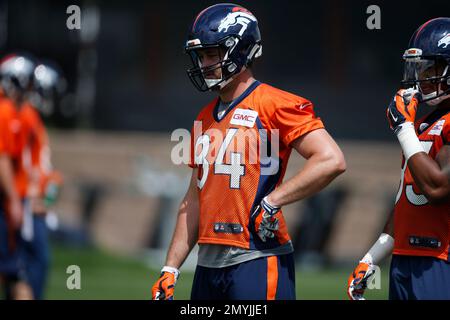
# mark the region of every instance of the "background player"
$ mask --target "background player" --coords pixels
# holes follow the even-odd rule
[[[23,219],[23,209],[22,202],[27,193],[27,183],[28,175],[26,165],[25,154],[29,141],[29,133],[20,116],[20,110],[26,103],[26,98],[31,88],[31,81],[35,65],[32,59],[22,55],[9,55],[0,64],[1,85],[5,95],[0,99],[0,180],[1,184],[0,193],[1,198],[0,209],[0,272],[6,291],[6,298],[21,299],[32,299],[32,293],[27,283],[24,263],[21,255],[23,251],[23,242],[20,235]]]
[[[40,114],[47,117],[51,114],[57,101],[63,94],[65,81],[58,68],[51,63],[39,63],[33,71],[33,90],[30,94],[28,103],[23,106],[20,111],[21,118],[30,132],[31,137],[30,142],[31,163],[30,176],[28,180],[28,189],[26,205],[29,209],[25,211],[27,215],[23,234],[24,240],[24,260],[26,268],[27,279],[32,288],[35,299],[42,299],[50,260],[50,250],[48,240],[48,232],[46,222],[46,215],[49,207],[55,202],[62,180],[61,174],[53,169],[50,156],[50,148],[48,135]]]
[[[325,130],[322,121],[315,116],[312,103],[306,99],[275,88],[254,79],[251,67],[252,61],[263,53],[257,19],[251,12],[239,6],[231,4],[217,4],[203,10],[195,19],[186,46],[186,51],[191,57],[194,66],[188,73],[194,85],[201,91],[213,90],[218,93],[218,97],[202,109],[192,130],[192,148],[190,165],[193,169],[190,186],[180,207],[175,230],[162,273],[152,290],[153,299],[172,299],[180,267],[195,244],[199,243],[199,256],[191,295],[191,299],[295,299],[295,278],[293,248],[281,210],[282,206],[305,198],[318,192],[345,170],[345,162],[341,150]],[[292,148],[307,160],[305,166],[292,178],[281,184]],[[279,141],[279,149],[274,148],[264,158],[261,145],[272,145]],[[252,152],[258,153],[259,160],[255,164],[250,160]],[[274,129],[279,130],[274,137],[271,133]]]
[[[450,264],[449,260],[450,216],[450,38],[450,18],[438,18],[429,21],[419,27],[412,37],[403,57],[405,61],[404,84],[412,89],[398,91],[388,108],[387,115],[391,127],[399,140],[403,153],[402,174],[393,214],[377,242],[363,258],[348,280],[348,294],[351,299],[361,299],[367,284],[367,280],[376,264],[392,253],[389,299],[450,299]],[[419,101],[435,108],[427,115],[416,122],[415,117]]]

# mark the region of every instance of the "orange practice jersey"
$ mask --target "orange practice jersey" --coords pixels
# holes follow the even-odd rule
[[[419,256],[430,256],[445,260],[449,259],[450,217],[450,199],[440,204],[430,204],[426,198],[421,192],[414,180],[410,171],[403,157],[402,176],[394,210],[394,235],[395,243],[393,253],[398,255]],[[442,146],[450,143],[450,111],[445,111],[437,110],[428,116],[416,122],[416,129],[419,139],[431,158],[435,159]]]
[[[26,149],[28,141],[28,137],[29,132],[21,120],[19,113],[10,99],[6,98],[0,98],[0,154],[6,154],[11,157],[13,163],[14,177],[17,191],[20,197],[25,197],[27,190],[27,172],[24,165],[24,150]]]
[[[191,153],[190,166],[199,168],[198,179],[200,214],[198,243],[203,244],[218,244],[234,246],[250,249],[263,249],[272,248],[287,243],[290,239],[282,211],[276,213],[281,225],[274,239],[270,239],[264,244],[257,236],[250,220],[252,209],[282,181],[291,151],[291,142],[309,132],[323,127],[322,121],[315,116],[312,103],[303,98],[256,81],[238,98],[228,108],[225,115],[220,120],[217,116],[218,97],[201,110],[192,129]]]

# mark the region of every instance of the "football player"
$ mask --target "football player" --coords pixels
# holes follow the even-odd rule
[[[20,109],[20,116],[25,125],[29,129],[31,137],[30,141],[31,165],[29,172],[27,200],[28,227],[28,232],[24,234],[24,258],[26,269],[27,279],[32,288],[35,299],[42,299],[50,260],[50,250],[48,240],[48,232],[46,222],[46,215],[49,208],[55,201],[62,182],[61,174],[53,169],[51,162],[49,141],[46,129],[40,115],[49,116],[52,112],[57,101],[63,93],[65,81],[58,68],[51,63],[39,63],[33,71],[33,90],[30,94],[29,101]]]
[[[400,184],[393,211],[384,231],[375,244],[363,258],[348,280],[348,294],[351,299],[363,299],[363,294],[375,266],[392,253],[390,273],[389,299],[450,299],[450,262],[449,249],[450,227],[450,68],[450,18],[437,18],[424,23],[413,35],[403,56],[405,62],[403,83],[407,89],[402,89],[397,92],[387,109],[387,116],[390,127],[398,139],[403,152]],[[421,103],[427,104],[431,111],[422,119],[416,119],[417,106]]]
[[[199,91],[214,91],[218,96],[201,110],[192,129],[191,158],[192,177],[186,194],[180,206],[175,229],[161,275],[152,288],[152,299],[173,299],[175,285],[180,273],[179,269],[195,244],[199,244],[198,262],[191,294],[191,299],[295,299],[295,277],[293,249],[281,207],[317,193],[345,170],[346,164],[341,150],[324,128],[322,121],[314,113],[313,105],[309,100],[262,83],[253,77],[252,62],[262,54],[262,43],[257,19],[249,10],[235,4],[216,4],[201,11],[193,22],[185,48],[194,65],[187,73]],[[306,160],[305,165],[289,180],[282,182],[292,148]]]
[[[23,249],[23,242],[20,235],[23,219],[23,207],[22,202],[27,193],[27,181],[28,175],[25,165],[25,153],[29,140],[29,133],[20,116],[20,109],[26,102],[26,97],[31,87],[31,81],[35,65],[32,59],[24,55],[8,55],[0,64],[1,85],[4,95],[0,101],[0,275],[5,286],[7,298],[20,299],[32,299],[32,293],[27,281],[22,257]]]

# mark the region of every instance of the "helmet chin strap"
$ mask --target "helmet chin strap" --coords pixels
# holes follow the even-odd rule
[[[240,71],[232,76],[226,80],[222,82],[222,78],[218,79],[204,79],[207,85],[209,90],[211,90],[215,89],[216,85],[219,90],[222,89],[231,82],[246,69],[245,65]]]
[[[450,98],[450,93],[443,95],[433,98],[429,100],[425,101],[426,104],[430,106],[435,106],[439,104],[443,101],[449,98]],[[426,96],[429,96],[437,93],[438,92],[433,92],[433,93],[426,95],[423,95],[424,98],[426,98]]]
[[[425,101],[426,104],[430,106],[435,106],[439,104],[443,101],[449,98],[450,98],[450,88],[445,91],[440,95],[437,95],[438,91],[441,91],[441,84],[439,84],[439,86],[438,90],[428,94],[422,94],[422,101]]]
[[[208,89],[210,89],[210,90],[214,87],[221,81],[222,81],[221,77],[220,79],[204,79],[204,80],[207,85]]]
[[[222,89],[223,88],[231,82],[247,68],[244,66],[243,66],[240,71],[229,78],[225,81],[219,84],[219,89]]]

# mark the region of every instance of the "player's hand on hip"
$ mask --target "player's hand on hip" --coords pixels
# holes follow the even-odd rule
[[[279,212],[280,208],[272,205],[267,201],[267,196],[261,202],[255,209],[251,215],[251,219],[253,222],[255,231],[263,242],[266,242],[267,238],[275,238],[275,233],[279,228],[279,219],[274,216]]]
[[[348,279],[347,290],[347,294],[350,300],[365,300],[363,296],[364,292],[367,287],[368,283],[371,279],[375,272],[376,266],[372,264],[369,264],[361,261],[358,265],[350,275]]]
[[[159,278],[155,283],[152,288],[152,300],[174,300],[174,288],[180,273],[178,269],[171,267],[166,266],[161,270],[161,274]]]
[[[390,127],[395,132],[399,129],[402,124],[406,122],[410,122],[414,123],[418,104],[419,104],[419,100],[420,94],[417,90],[411,88],[409,89],[403,89],[399,90],[391,101],[387,109],[387,116]]]

